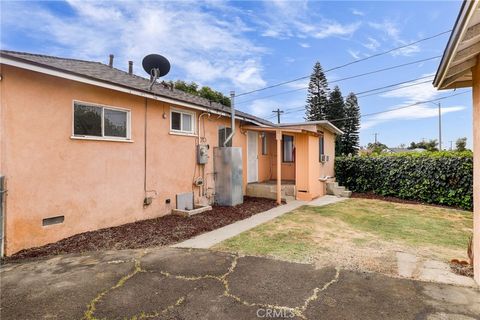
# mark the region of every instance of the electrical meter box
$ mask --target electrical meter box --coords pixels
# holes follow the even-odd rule
[[[197,163],[200,164],[207,164],[209,156],[208,155],[209,144],[198,144],[197,147]]]

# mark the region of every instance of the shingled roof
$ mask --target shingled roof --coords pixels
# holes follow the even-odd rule
[[[219,103],[213,102],[207,99],[159,84],[154,85],[151,91],[149,89],[150,80],[109,66],[99,62],[81,60],[21,52],[10,51],[6,50],[0,50],[0,56],[14,60],[82,77],[84,78],[139,91],[149,94],[154,94],[158,96],[192,104],[210,109],[227,113],[231,112],[230,108]],[[250,114],[236,110],[236,117],[240,117],[247,121],[252,121],[269,126],[275,125],[268,121]]]

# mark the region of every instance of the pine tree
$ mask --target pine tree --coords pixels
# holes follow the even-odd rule
[[[338,128],[343,131],[345,123],[345,105],[343,97],[341,92],[338,86],[334,86],[336,87],[331,91],[329,96],[328,103],[325,109],[325,119],[330,121]],[[343,147],[342,146],[342,140],[341,136],[337,136],[336,140],[335,149],[335,153],[337,156],[342,154]]]
[[[352,155],[356,154],[359,148],[359,140],[360,118],[360,109],[358,105],[358,100],[354,93],[350,93],[347,97],[345,103],[345,112],[344,133],[341,137],[341,144],[342,148],[341,153],[345,155],[352,154]]]
[[[328,101],[328,95],[329,91],[328,87],[328,83],[321,66],[319,62],[316,62],[314,66],[313,71],[310,78],[306,103],[306,120],[310,121],[325,120],[325,109],[327,105]]]

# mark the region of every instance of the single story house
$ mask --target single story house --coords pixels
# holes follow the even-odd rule
[[[230,108],[158,83],[150,90],[150,80],[137,75],[114,68],[112,58],[110,64],[11,51],[0,51],[0,169],[2,198],[1,231],[3,254],[10,255],[20,250],[50,243],[75,234],[169,214],[175,209],[177,195],[192,192],[196,203],[215,203],[217,173],[214,169],[214,149],[222,146],[232,131]],[[334,177],[335,136],[342,132],[328,121],[322,121],[277,125],[249,114],[236,111],[234,117],[235,134],[229,145],[241,149],[241,194],[247,194],[247,185],[264,183],[271,185],[273,180],[275,199],[280,202],[283,196],[282,182],[293,185],[293,198],[307,200],[325,195],[327,177]],[[199,164],[199,145],[201,150],[203,164]]]
[[[474,214],[473,241],[474,263],[474,278],[479,285],[480,283],[480,0],[464,0],[441,61],[433,83],[439,90],[472,87],[473,125],[473,143],[474,165]]]

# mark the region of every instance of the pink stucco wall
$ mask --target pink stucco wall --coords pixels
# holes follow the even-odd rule
[[[198,199],[199,188],[192,188],[193,178],[201,175],[195,160],[196,137],[170,134],[169,126],[170,104],[149,100],[146,107],[144,98],[7,66],[2,66],[1,97],[1,111],[0,172],[7,177],[7,185],[5,247],[7,256],[21,249],[49,243],[78,233],[168,214],[175,205],[175,194],[194,190]],[[131,110],[132,142],[91,141],[71,139],[72,129],[72,103],[73,99],[88,102],[124,108]],[[201,125],[210,148],[210,160],[205,167],[206,188],[204,193],[211,198],[213,191],[213,149],[218,143],[218,126],[229,125],[229,118],[213,116],[203,118]],[[147,151],[146,188],[154,199],[151,205],[144,208],[145,112],[147,112]],[[65,215],[65,223],[42,227],[42,218]],[[234,138],[234,146],[241,146],[245,155],[246,137],[238,130]],[[246,172],[246,157],[244,157],[244,173]],[[197,119],[201,112],[196,110]],[[172,199],[168,205],[165,199]],[[161,117],[165,111],[167,118]]]
[[[204,169],[196,164],[197,136],[177,135],[170,133],[170,108],[185,109],[183,107],[13,67],[2,65],[0,87],[1,106],[0,111],[0,174],[5,175],[8,192],[5,204],[5,252],[8,256],[22,249],[47,244],[75,234],[169,214],[176,207],[175,194],[193,191],[197,200],[213,202],[214,191],[213,148],[218,145],[218,130],[220,126],[230,126],[230,119],[222,115],[201,116],[200,129],[206,143],[210,145],[209,153],[210,159]],[[129,109],[131,114],[131,142],[72,139],[73,100]],[[331,162],[323,165],[318,162],[318,137],[295,133],[296,156],[304,165],[282,164],[282,179],[304,181],[311,198],[323,194],[317,175],[333,174],[334,134],[326,133],[327,154],[331,154]],[[261,155],[261,138],[258,144],[259,164],[259,181],[276,178],[276,146],[275,133],[268,132],[268,155]],[[245,192],[247,178],[246,131],[240,128],[241,123],[236,121],[237,132],[232,144],[243,149],[243,181]],[[42,227],[42,219],[61,215],[65,217],[64,223]],[[193,178],[203,176],[206,182],[203,189],[193,186]],[[143,207],[144,196],[154,197],[151,205]],[[199,117],[202,111],[190,109],[195,112],[197,131]]]

